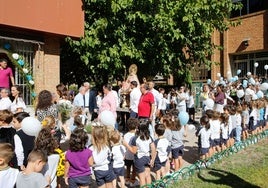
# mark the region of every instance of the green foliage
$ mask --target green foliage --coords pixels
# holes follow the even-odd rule
[[[192,66],[194,62],[205,63],[209,67],[212,62],[208,60],[217,46],[211,43],[211,37],[214,30],[222,32],[228,29],[233,23],[228,21],[231,10],[240,8],[240,5],[233,4],[231,0],[124,0],[84,0],[85,20],[85,32],[84,36],[78,40],[67,38],[66,40],[70,46],[70,52],[74,53],[79,59],[76,60],[77,66],[82,65],[88,73],[87,76],[95,81],[104,82],[111,78],[122,78],[126,69],[130,64],[134,63],[138,64],[140,77],[150,75],[155,75],[158,71],[166,75],[173,74],[183,75]]]

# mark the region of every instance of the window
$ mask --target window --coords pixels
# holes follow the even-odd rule
[[[268,52],[262,52],[258,53],[253,53],[249,54],[237,55],[232,56],[233,62],[232,66],[233,74],[239,69],[241,70],[241,75],[240,73],[239,77],[243,77],[246,76],[247,72],[251,72],[252,74],[256,73],[257,76],[261,77],[265,77],[267,73],[267,72],[264,68],[265,65],[268,65]],[[257,61],[258,65],[259,66],[255,68],[254,65]]]
[[[237,17],[245,15],[256,12],[268,9],[268,1],[266,0],[233,0],[233,3],[241,3],[243,6],[241,10],[232,11],[230,18]]]

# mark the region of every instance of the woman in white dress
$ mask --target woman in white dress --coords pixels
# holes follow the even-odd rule
[[[23,99],[21,95],[22,95],[22,91],[21,86],[17,85],[13,85],[11,88],[11,93],[14,98],[14,99],[10,107],[12,113],[14,113],[14,114],[19,112],[23,112],[26,108],[26,106]]]

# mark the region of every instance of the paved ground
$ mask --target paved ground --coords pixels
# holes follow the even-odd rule
[[[195,135],[196,130],[194,128],[193,130],[194,126],[195,125],[191,124],[187,126],[191,128],[188,128],[187,135],[184,139],[184,146],[185,146],[184,150],[184,154],[183,158],[184,160],[183,167],[188,166],[191,164],[193,164],[197,159],[198,161],[198,153],[197,142],[197,138]],[[195,121],[198,122],[199,122],[200,117],[201,113],[200,111],[197,111]],[[93,188],[97,187],[93,176],[92,179],[92,183],[89,187]],[[34,111],[31,109],[33,108],[28,108],[26,111],[30,113],[32,117],[33,115],[34,117]],[[62,182],[62,187],[63,188],[68,187],[65,185],[63,185],[64,183]],[[135,186],[138,187],[140,186]]]

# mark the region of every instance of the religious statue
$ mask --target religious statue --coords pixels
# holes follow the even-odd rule
[[[132,81],[136,81],[138,84],[138,88],[140,85],[139,80],[137,76],[137,66],[136,64],[132,64],[129,68],[129,74],[126,80],[122,84],[122,88],[120,92],[121,100],[121,108],[128,108],[129,106],[129,100],[130,96],[129,95],[131,90],[130,85],[130,84]]]

